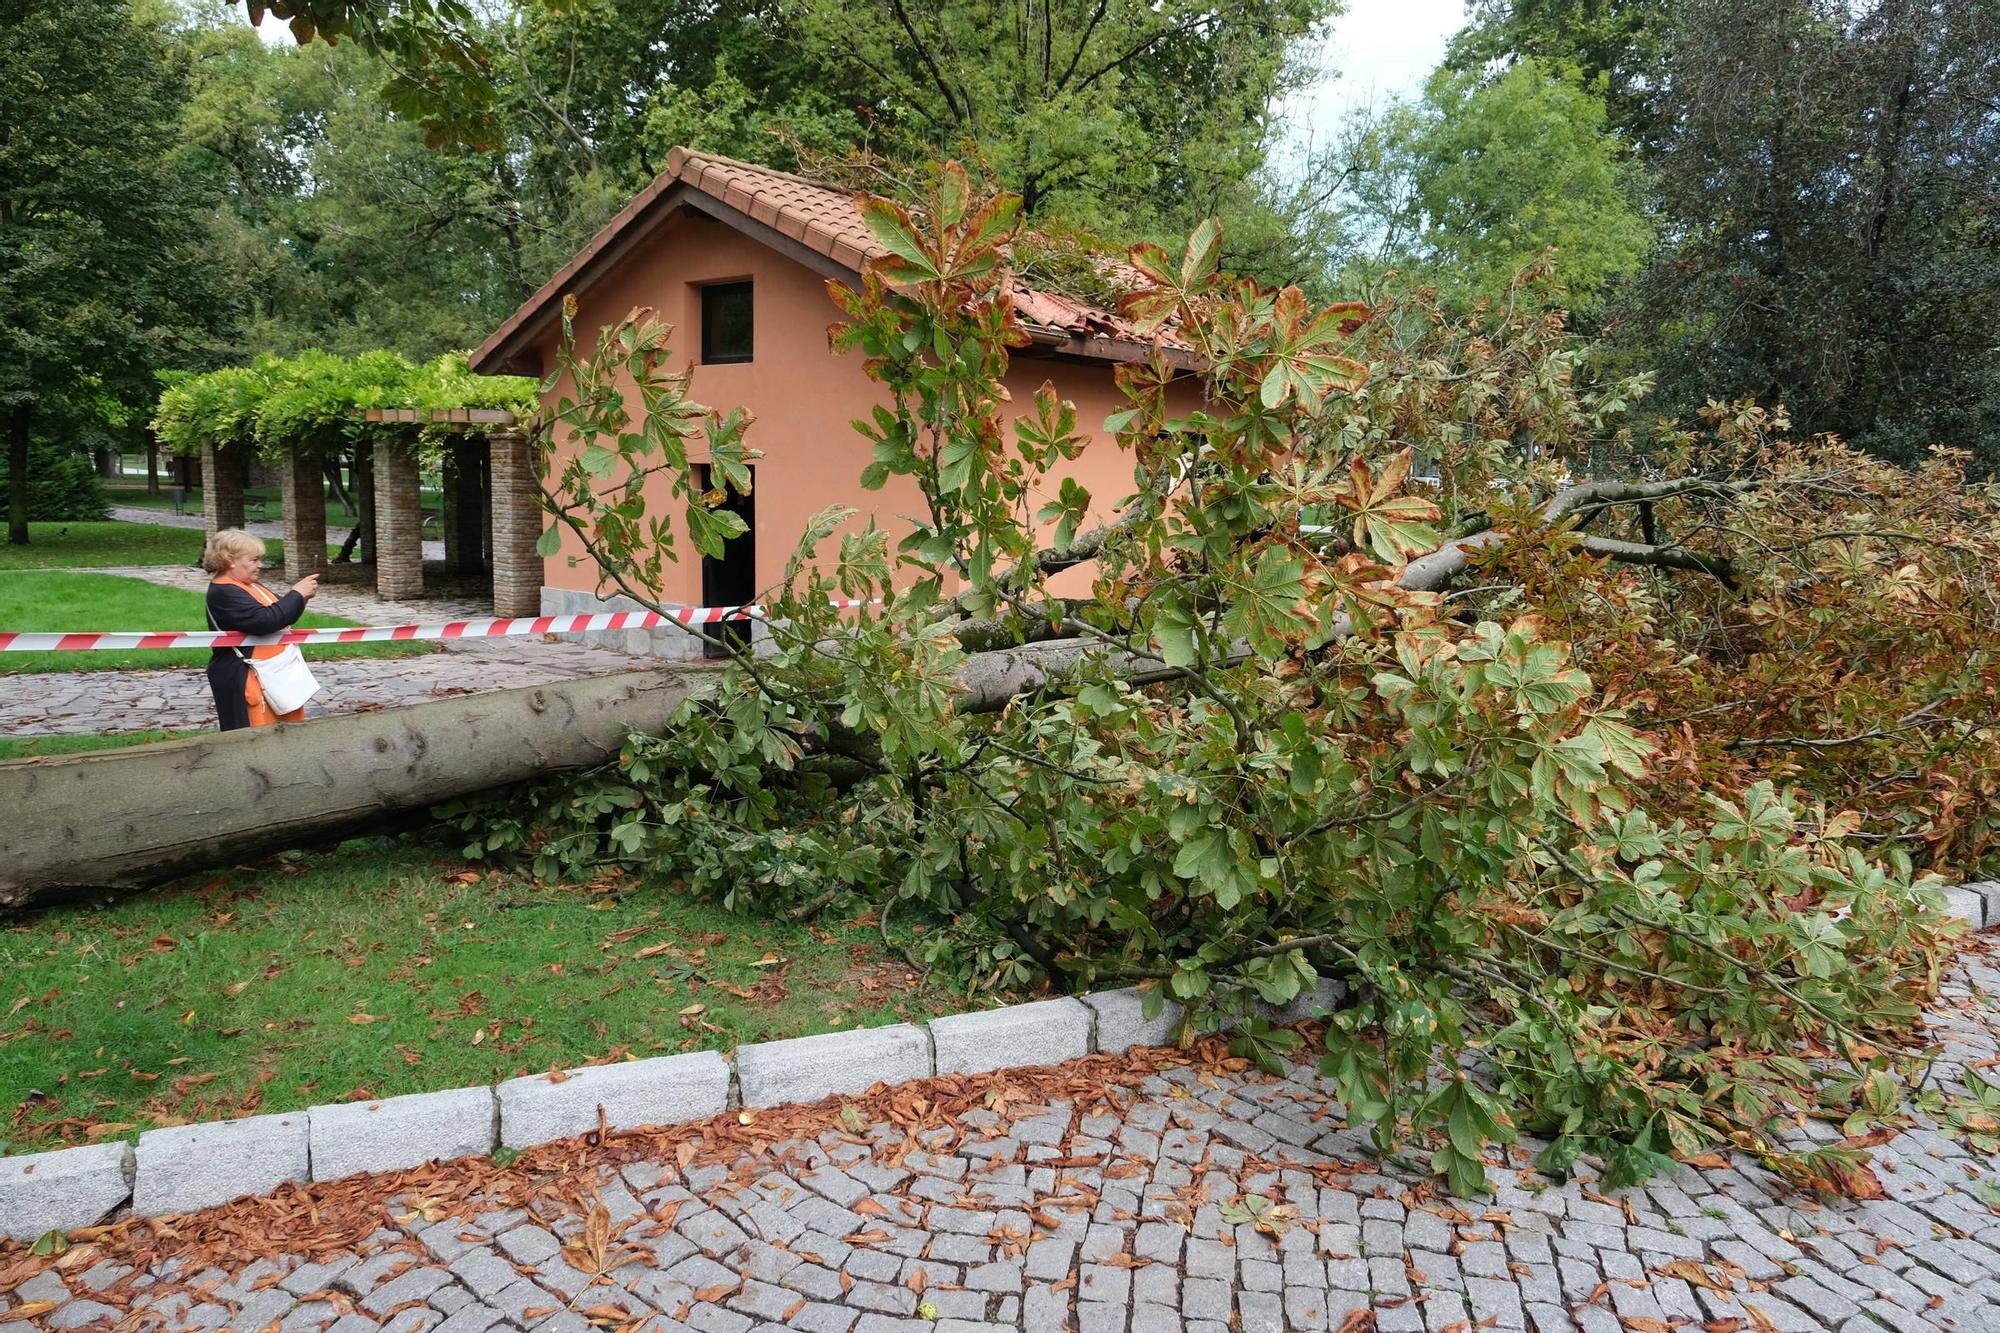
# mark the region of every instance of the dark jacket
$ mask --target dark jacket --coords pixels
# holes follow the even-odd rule
[[[207,614],[214,629],[257,635],[273,634],[296,623],[305,610],[306,600],[296,592],[287,592],[269,607],[261,604],[250,593],[237,585],[212,582],[207,589]],[[243,657],[250,649],[214,648],[206,672],[216,704],[221,731],[245,728],[250,725],[245,691],[250,669]]]

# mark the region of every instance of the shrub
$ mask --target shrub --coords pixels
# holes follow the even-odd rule
[[[28,520],[38,522],[103,520],[109,513],[109,502],[89,455],[49,441],[33,441],[29,450]],[[6,451],[0,451],[0,495],[8,494],[11,481]]]

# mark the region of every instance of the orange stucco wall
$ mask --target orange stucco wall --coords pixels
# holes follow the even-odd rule
[[[677,368],[699,357],[700,285],[746,279],[754,282],[754,356],[750,363],[695,365],[691,392],[696,400],[714,408],[743,407],[755,417],[746,441],[763,455],[754,465],[757,584],[762,588],[775,584],[809,518],[833,503],[851,505],[889,532],[892,544],[910,530],[908,517],[924,511],[918,487],[908,478],[893,478],[882,491],[864,491],[858,477],[870,459],[870,444],[850,426],[887,395],[863,374],[860,355],[834,356],[825,331],[839,316],[821,275],[712,218],[682,212],[636,245],[583,298],[574,326],[580,343],[644,305],[674,326],[673,357]],[[1108,518],[1134,489],[1132,461],[1102,428],[1107,415],[1125,406],[1109,364],[1016,355],[1007,382],[1014,403],[1028,404],[1045,379],[1077,407],[1080,424],[1095,440],[1066,471],[1090,491],[1096,519]],[[571,536],[560,553],[545,561],[546,585],[584,591],[597,587],[597,569]],[[668,602],[700,603],[701,558],[684,550],[658,593]],[[671,512],[666,481],[657,477],[658,491],[647,495],[656,512]],[[538,347],[543,375],[557,364],[553,334]],[[831,540],[820,549],[831,560],[838,546]]]

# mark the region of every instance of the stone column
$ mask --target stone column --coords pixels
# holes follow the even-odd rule
[[[509,617],[540,615],[544,563],[537,549],[547,516],[539,503],[539,487],[527,434],[517,430],[496,430],[490,434],[490,467],[493,591],[495,615]]]
[[[285,546],[283,560],[285,579],[294,583],[310,574],[321,572],[327,566],[326,545],[327,540],[325,492],[321,459],[314,453],[289,453],[280,465],[279,486]]]
[[[204,442],[202,450],[203,505],[205,530],[211,534],[224,529],[241,528],[245,520],[242,458],[240,449],[223,449],[211,442]]]
[[[394,599],[421,596],[424,587],[420,489],[418,459],[413,443],[383,440],[375,447],[373,463],[374,474],[376,557],[376,592],[379,597]]]

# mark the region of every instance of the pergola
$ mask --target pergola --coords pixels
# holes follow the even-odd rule
[[[502,616],[539,615],[543,564],[536,549],[545,517],[537,501],[538,483],[527,433],[512,411],[487,408],[372,408],[356,415],[375,429],[353,445],[362,561],[373,565],[376,595],[399,600],[423,597],[425,590],[419,437],[425,429],[443,426],[443,534],[446,572],[457,575],[491,573],[494,614]],[[294,447],[277,458],[283,524],[285,577],[291,582],[328,569],[324,460],[318,452]],[[204,524],[208,533],[244,524],[244,448],[205,441],[202,447]]]

